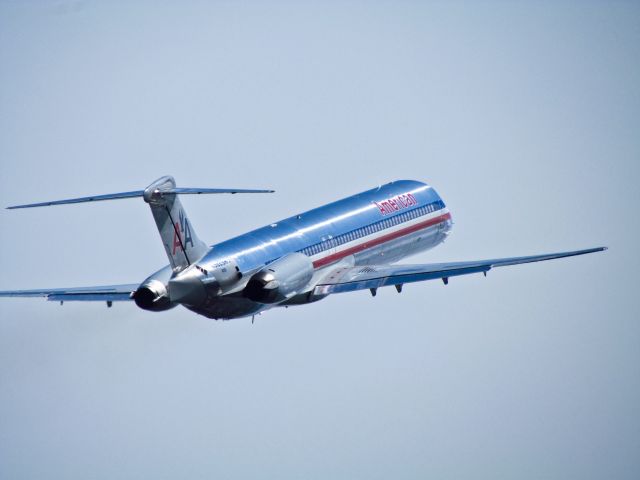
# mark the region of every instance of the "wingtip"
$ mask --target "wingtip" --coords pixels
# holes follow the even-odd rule
[[[50,206],[54,204],[51,202],[43,202],[41,203],[34,204],[30,204],[14,205],[5,207],[5,209],[9,210],[18,209],[26,209],[35,207]]]

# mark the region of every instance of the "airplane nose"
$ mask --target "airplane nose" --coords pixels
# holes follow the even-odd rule
[[[192,306],[198,306],[203,304],[209,295],[217,295],[220,289],[215,279],[206,278],[198,269],[190,268],[168,281],[168,285],[169,295],[172,302],[180,303]]]

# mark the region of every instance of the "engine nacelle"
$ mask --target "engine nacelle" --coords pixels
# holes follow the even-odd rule
[[[268,304],[279,303],[295,296],[306,286],[311,279],[314,271],[312,261],[306,255],[299,253],[291,253],[269,264],[251,277],[244,290],[244,295],[251,300],[259,303]]]
[[[177,305],[169,299],[167,284],[172,272],[169,266],[160,270],[149,277],[144,281],[133,294],[133,299],[138,307],[151,311],[162,311],[170,309]]]

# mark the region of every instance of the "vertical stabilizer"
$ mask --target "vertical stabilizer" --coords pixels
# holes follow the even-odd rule
[[[154,182],[145,189],[143,195],[144,200],[149,204],[169,260],[173,270],[182,270],[203,256],[208,249],[205,243],[198,238],[175,191],[176,187],[174,178],[170,176],[164,176]]]
[[[143,197],[145,202],[149,204],[173,271],[180,271],[199,259],[207,252],[208,248],[197,236],[177,195],[201,194],[273,193],[273,190],[228,188],[198,188],[188,187],[176,188],[174,179],[170,176],[165,176],[150,184],[147,189],[87,196],[10,206],[7,209],[18,209],[102,201]]]

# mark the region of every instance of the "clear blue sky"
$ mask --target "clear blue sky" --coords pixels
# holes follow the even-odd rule
[[[633,479],[640,477],[640,310],[637,290],[639,218],[640,8],[637,2],[157,2],[0,2],[0,205],[142,188],[162,174],[173,174],[181,186],[276,188],[274,196],[193,197],[183,200],[200,237],[211,243],[396,178],[415,178],[434,185],[453,211],[455,230],[446,244],[409,262],[477,259],[608,245],[604,254],[497,270],[488,275],[408,286],[400,296],[392,288],[371,299],[367,292],[335,296],[314,305],[271,312],[251,321],[214,322],[179,308],[159,315],[137,310],[134,305],[66,304],[62,307],[36,299],[0,301],[0,478],[84,479],[195,478],[363,479],[416,478]],[[149,210],[141,200],[0,213],[0,289],[138,282],[167,262]]]

